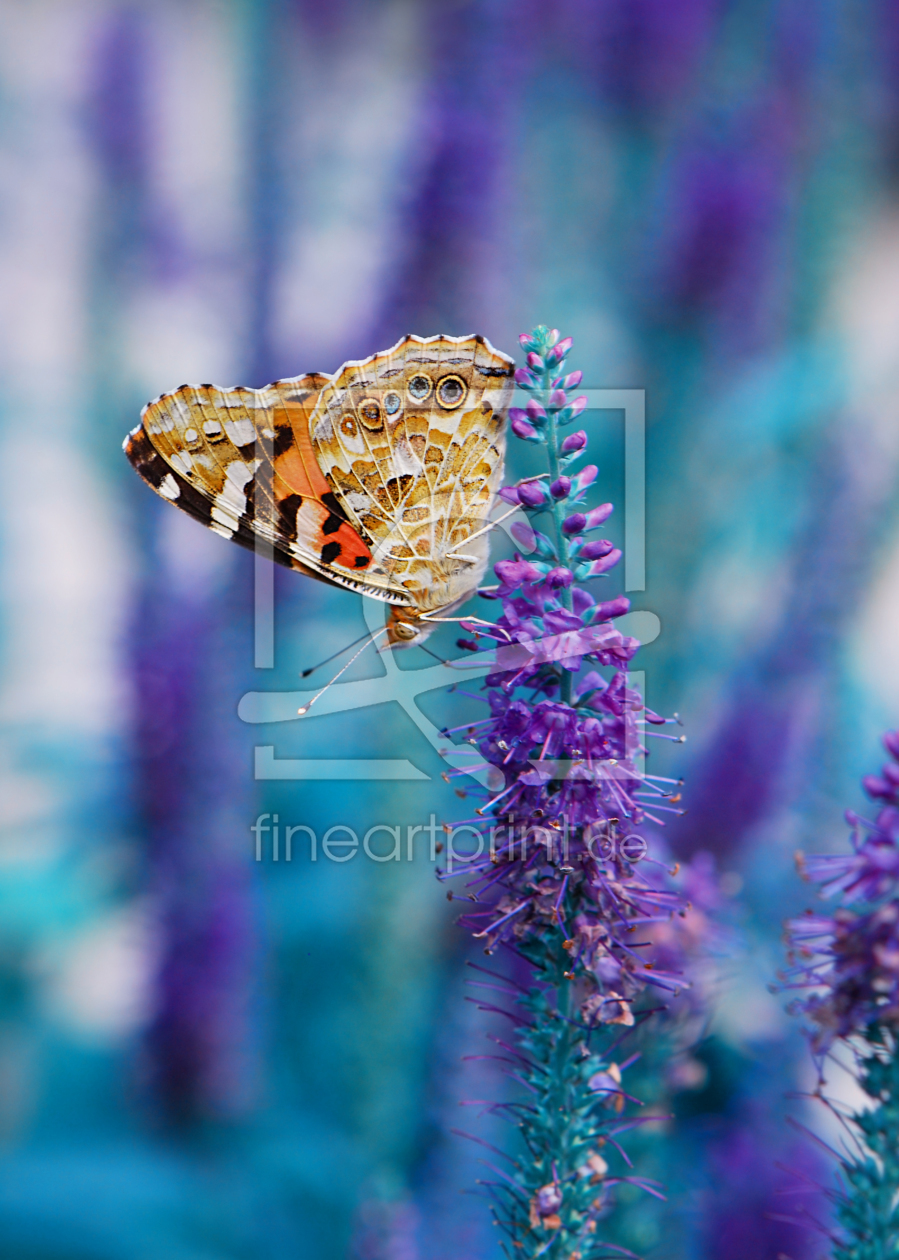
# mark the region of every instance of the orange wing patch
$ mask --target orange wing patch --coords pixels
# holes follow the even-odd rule
[[[347,520],[345,513],[316,461],[309,434],[308,418],[318,394],[309,399],[295,400],[279,399],[272,413],[274,424],[272,493],[279,517],[293,519],[297,542],[319,556],[320,564],[327,566],[338,564],[353,571],[365,570],[373,557],[367,545]]]

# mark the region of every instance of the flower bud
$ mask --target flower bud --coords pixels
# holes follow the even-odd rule
[[[545,500],[545,494],[542,486],[537,480],[525,483],[517,488],[520,503],[524,506],[533,508],[542,505]]]
[[[552,391],[549,400],[549,407],[554,410],[558,410],[565,406],[567,402],[567,398],[564,390],[556,389]]]
[[[581,513],[574,513],[565,519],[562,526],[563,532],[569,536],[581,533],[585,527],[587,519],[585,515]]]
[[[527,405],[527,410],[528,418],[533,422],[539,424],[543,422],[547,419],[547,414],[542,405],[534,399],[530,399]]]
[[[569,337],[555,344],[550,357],[556,362],[560,362],[568,355],[573,343],[573,339]]]
[[[585,410],[589,401],[586,396],[582,395],[576,398],[570,405],[570,409],[571,419],[575,418]]]
[[[561,453],[566,454],[583,449],[587,444],[587,436],[585,431],[581,430],[569,435],[563,442],[561,446]]]
[[[614,550],[614,546],[609,540],[594,540],[586,543],[581,549],[579,553],[579,559],[592,561],[601,559],[610,554]]]
[[[523,388],[532,389],[536,387],[536,381],[530,372],[525,368],[517,368],[514,374],[514,378],[517,384]]]
[[[511,427],[514,433],[521,439],[536,442],[541,440],[537,430],[527,421],[516,415],[511,421]]]
[[[559,500],[566,498],[570,492],[571,484],[571,479],[563,475],[554,481],[550,487],[550,493],[554,499]]]
[[[527,358],[528,367],[542,372],[544,365],[543,358],[534,351],[528,353]]]
[[[583,378],[583,373],[579,369],[565,376],[561,386],[567,390],[577,387],[581,382]]]
[[[613,504],[607,503],[590,510],[587,514],[587,521],[586,528],[591,529],[596,528],[606,520],[613,512]]]

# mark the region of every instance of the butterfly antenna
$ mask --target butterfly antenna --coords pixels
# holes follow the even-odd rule
[[[447,665],[447,661],[439,656],[431,650],[427,648],[422,644],[419,644],[420,649],[442,664]]]
[[[368,631],[351,643],[345,646],[315,665],[306,669],[301,672],[300,676],[304,678],[309,676],[315,671],[357,645],[370,636]]]
[[[366,649],[369,645],[374,643],[380,635],[386,633],[387,626],[369,636],[365,636],[366,641],[363,645],[325,686],[313,696],[309,702],[297,710],[298,715],[302,716],[306,714],[312,706],[342,675]]]

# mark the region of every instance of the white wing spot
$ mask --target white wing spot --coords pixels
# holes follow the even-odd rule
[[[186,441],[192,443],[198,440],[199,435],[195,429],[190,428],[185,431],[184,437]]]
[[[211,510],[211,515],[212,521],[217,523],[227,529],[229,538],[235,532],[238,527],[239,521],[238,515],[229,509],[227,503],[221,505],[219,502],[223,496],[218,496],[216,504]],[[215,524],[211,524],[211,528],[215,528]],[[222,532],[220,529],[215,532]]]
[[[217,421],[211,420],[203,423],[203,431],[207,436],[212,437],[219,435],[221,432],[221,426]]]
[[[214,520],[210,525],[210,529],[214,532],[225,538],[230,540],[233,536],[234,530],[227,525],[223,525]],[[215,511],[213,508],[213,515]]]
[[[158,492],[164,497],[173,501],[179,497],[180,493],[180,489],[175,479],[171,473],[167,473],[158,487]]]
[[[192,460],[190,454],[185,451],[171,456],[169,463],[175,470],[183,475],[188,475],[192,466]]]
[[[228,436],[235,446],[242,446],[247,445],[255,439],[255,427],[249,419],[244,418],[234,421],[226,421],[224,427]]]

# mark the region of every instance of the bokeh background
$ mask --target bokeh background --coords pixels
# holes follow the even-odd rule
[[[857,775],[878,765],[878,731],[899,721],[899,6],[885,0],[185,0],[0,0],[0,518],[0,814],[0,1251],[12,1260],[495,1260],[497,1243],[473,1187],[479,1151],[455,1136],[461,1098],[497,1097],[502,1084],[459,1059],[482,1048],[483,1016],[465,997],[466,945],[428,862],[255,863],[250,823],[264,810],[316,830],[465,816],[438,758],[396,705],[264,729],[237,719],[243,692],[297,687],[297,671],[365,629],[358,598],[278,573],[275,669],[253,669],[252,560],[156,500],[130,471],[119,450],[144,401],[185,381],[261,384],[384,349],[406,332],[482,333],[513,354],[518,332],[542,321],[571,333],[587,385],[647,389],[647,587],[634,604],[659,614],[663,633],[641,654],[651,706],[681,713],[690,742],[676,753],[690,811],[669,833],[674,854],[711,853],[726,882],[732,950],[721,968],[691,1096],[661,1146],[675,1191],[646,1251],[667,1260],[797,1260],[822,1248],[782,1221],[788,1165],[803,1165],[784,1094],[809,1082],[800,1039],[767,986],[781,961],[780,921],[810,899],[793,873],[792,850],[843,844],[842,807],[860,805]],[[407,755],[430,779],[410,784],[256,783],[252,748],[263,741],[285,756]],[[604,497],[622,497],[621,417],[592,413]],[[475,709],[433,692],[421,704],[438,724]],[[403,668],[434,663],[415,650]]]

